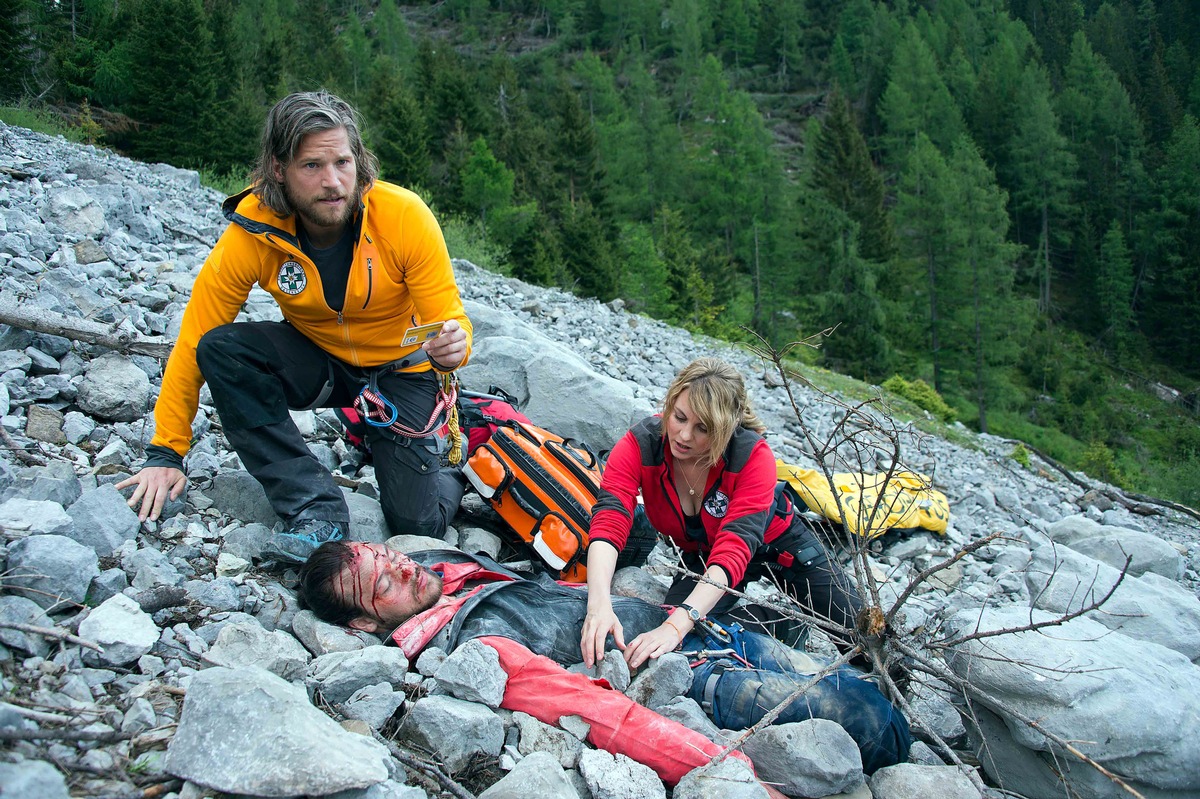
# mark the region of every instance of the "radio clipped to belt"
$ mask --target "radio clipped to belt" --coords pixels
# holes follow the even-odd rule
[[[458,379],[454,372],[440,374],[440,382],[436,400],[427,423],[423,429],[410,428],[400,422],[397,407],[381,393],[378,386],[378,371],[373,371],[366,385],[361,389],[353,404],[366,423],[372,427],[385,428],[400,436],[411,439],[421,439],[438,436],[440,430],[445,426],[449,440],[449,462],[456,466],[462,458],[461,435],[457,411]]]

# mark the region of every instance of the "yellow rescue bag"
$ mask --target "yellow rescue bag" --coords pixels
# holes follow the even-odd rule
[[[849,531],[872,540],[891,530],[908,530],[923,529],[944,536],[950,517],[949,505],[945,494],[933,488],[929,478],[914,472],[895,472],[888,480],[886,473],[870,475],[862,473],[835,473],[832,479],[839,495],[836,501],[825,475],[819,470],[805,469],[777,460],[777,477],[788,484],[802,504],[810,510],[836,523],[842,522],[841,508],[845,509],[849,519],[846,526]]]

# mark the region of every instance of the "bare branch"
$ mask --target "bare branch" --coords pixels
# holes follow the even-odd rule
[[[14,440],[6,429],[0,424],[0,439],[13,453],[15,457],[27,466],[42,466],[47,465],[45,461],[29,452]]]
[[[405,766],[416,770],[432,778],[445,790],[459,799],[475,799],[475,796],[441,770],[438,766],[403,749],[394,742],[384,737],[378,732],[373,730],[372,735],[375,740],[384,745],[392,756]]]
[[[1050,741],[1058,745],[1082,762],[1092,767],[1137,799],[1146,799],[1143,795],[1125,782],[1123,777],[1115,773],[1082,752],[1065,738],[1044,728],[1039,722],[975,686],[968,681],[960,677],[947,667],[938,665],[921,656],[916,650],[902,641],[895,641],[896,646],[907,655],[921,660],[938,676],[954,684],[972,698],[991,708],[1002,709],[1002,713],[1036,730]]]
[[[965,546],[949,558],[925,569],[912,578],[886,615],[886,619],[889,624],[893,621],[895,615],[906,601],[922,583],[938,572],[942,571],[972,553],[1001,537],[1001,533],[997,532]]]
[[[102,653],[103,649],[100,645],[57,628],[48,628],[14,622],[0,620],[0,628],[5,628],[65,641]]]
[[[119,331],[116,326],[66,316],[50,310],[28,306],[19,308],[10,296],[0,297],[0,323],[31,331],[64,337],[77,341],[100,345],[124,354],[141,354],[164,359],[169,355],[173,346],[173,341],[162,337],[147,337],[137,333]]]

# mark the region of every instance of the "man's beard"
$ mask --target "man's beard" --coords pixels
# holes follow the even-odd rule
[[[321,201],[335,195],[322,195],[310,198],[306,201],[295,196],[290,187],[285,184],[284,189],[286,198],[297,215],[313,224],[325,227],[333,227],[347,224],[353,217],[361,201],[362,191],[356,186],[339,210],[332,210],[321,206]]]

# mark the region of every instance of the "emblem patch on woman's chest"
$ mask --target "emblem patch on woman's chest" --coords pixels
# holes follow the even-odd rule
[[[295,261],[289,260],[280,267],[277,276],[277,281],[279,288],[283,293],[294,296],[303,291],[307,285],[307,277],[303,266]]]
[[[726,515],[729,505],[729,496],[718,490],[708,496],[703,505],[704,510],[708,512],[713,518],[722,518]]]

